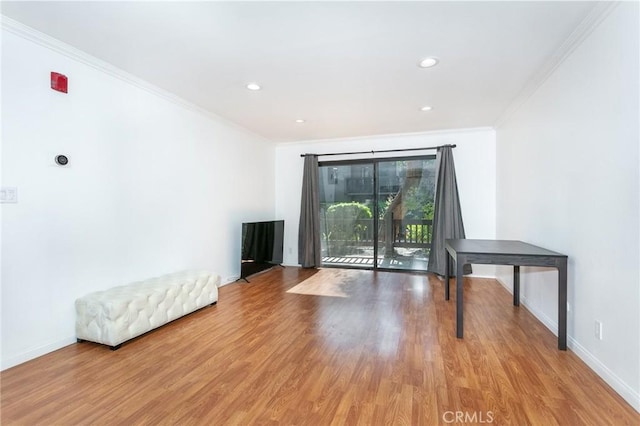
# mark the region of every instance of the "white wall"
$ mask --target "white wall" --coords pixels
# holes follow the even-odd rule
[[[187,268],[200,268],[219,272],[224,282],[239,274],[241,221],[272,219],[274,211],[274,147],[268,142],[238,128],[163,97],[61,53],[66,48],[44,37],[36,43],[3,29],[2,36],[2,185],[18,187],[19,203],[2,205],[2,369],[74,342],[74,299],[92,291]],[[69,94],[62,94],[49,89],[49,71],[61,72],[69,77]],[[52,162],[55,154],[68,154],[71,163],[63,169]],[[44,46],[51,42],[58,51]]]
[[[560,66],[525,104],[497,130],[497,233],[499,238],[520,239],[567,254],[569,258],[569,346],[639,411],[640,391],[639,156],[638,62],[639,58],[638,3],[624,3],[617,8]],[[526,305],[553,330],[557,330],[557,275],[555,271],[537,268],[522,268],[522,294]],[[603,322],[603,340],[596,339],[594,329],[596,319]],[[501,279],[511,287],[512,281],[510,273],[501,269]]]
[[[495,190],[496,186],[495,163],[495,132],[490,129],[472,129],[466,130],[358,138],[281,144],[276,147],[276,216],[285,220],[285,247],[284,264],[297,265],[298,229],[301,195],[303,159],[299,155],[305,153],[324,153],[381,150],[437,146],[445,144],[457,144],[453,151],[465,230],[468,238],[495,238]],[[494,276],[495,267],[477,264],[474,268],[474,275]],[[423,154],[435,154],[434,150],[409,153],[414,155]],[[382,158],[399,154],[376,154],[375,158]],[[349,156],[348,159],[361,158],[371,158],[371,154],[362,156]],[[333,161],[346,158],[339,156],[328,157]]]

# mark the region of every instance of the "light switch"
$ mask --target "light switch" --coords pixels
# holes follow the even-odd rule
[[[0,188],[0,203],[16,203],[18,202],[17,197],[17,187],[6,187],[4,186]]]

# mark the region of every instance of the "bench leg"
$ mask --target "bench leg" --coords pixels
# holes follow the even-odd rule
[[[117,350],[123,345],[121,344],[117,344],[119,345],[111,346],[110,345],[110,349],[113,351]]]

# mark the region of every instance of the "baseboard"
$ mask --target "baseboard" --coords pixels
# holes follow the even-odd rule
[[[640,412],[640,393],[635,390],[631,387],[611,370],[588,350],[572,337],[568,334],[567,339],[567,346],[573,352],[590,368],[610,386],[628,403],[637,411]],[[558,336],[558,327],[557,322],[544,313],[529,304],[526,297],[521,297],[521,305],[523,305],[555,335]],[[499,278],[495,278],[508,292],[512,294],[512,289],[504,282]]]
[[[32,349],[7,359],[2,359],[0,362],[1,366],[1,370],[5,370],[28,361],[57,350],[74,343],[77,341],[75,337],[70,337],[33,349]]]
[[[465,277],[474,278],[480,278],[491,279],[495,279],[497,278],[493,275],[482,274],[478,274],[472,273],[473,274],[465,275]]]
[[[627,402],[637,411],[640,412],[640,393],[636,391],[621,379],[589,351],[572,338],[568,338],[568,345],[573,352],[581,359],[610,386]]]
[[[233,276],[228,277],[218,286],[221,287],[230,284],[232,284],[241,278],[240,277],[239,275],[235,275]]]

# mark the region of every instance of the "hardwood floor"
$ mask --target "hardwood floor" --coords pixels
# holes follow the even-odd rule
[[[556,350],[557,338],[525,309],[511,306],[511,296],[493,279],[465,279],[465,340],[455,338],[455,303],[444,301],[442,282],[435,277],[399,273],[330,269],[311,271],[288,267],[274,269],[252,279],[250,284],[238,283],[221,287],[218,305],[206,308],[123,345],[117,352],[93,343],[75,344],[0,373],[2,425],[151,424],[204,424],[227,425],[268,424],[299,425],[425,425],[475,423],[515,425],[640,425],[640,416],[572,353]]]

